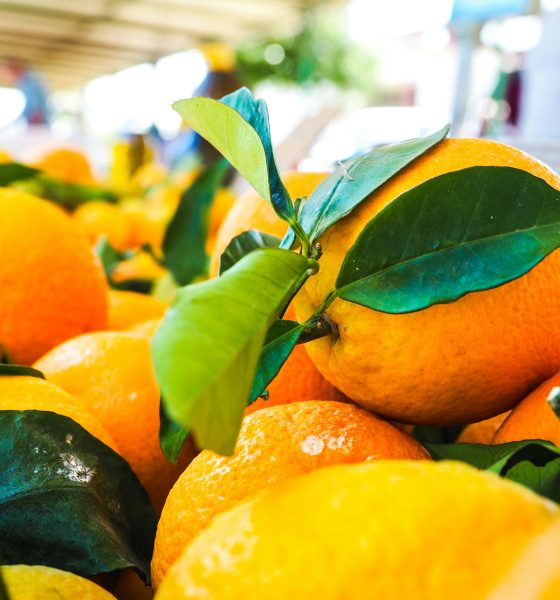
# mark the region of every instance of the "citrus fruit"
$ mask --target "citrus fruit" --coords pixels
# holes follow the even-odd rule
[[[140,251],[130,258],[118,263],[111,274],[111,280],[117,284],[121,284],[128,281],[135,280],[153,281],[163,276],[166,272],[165,268],[160,265],[150,253]]]
[[[468,425],[461,433],[457,439],[457,443],[467,443],[490,444],[495,434],[509,414],[509,412],[505,412],[485,420]]]
[[[59,208],[48,202],[16,190],[2,188],[0,192],[0,253],[2,257],[0,268],[0,345],[13,363],[29,364],[55,345],[80,333],[103,328],[107,317],[107,285],[103,271],[85,236],[76,223]]]
[[[555,292],[560,263],[560,252],[554,252],[524,276],[496,288],[469,294],[451,303],[434,305],[426,309],[406,314],[387,314],[339,299],[335,300],[325,312],[338,329],[337,334],[309,343],[308,351],[317,368],[332,384],[361,405],[398,421],[420,424],[445,425],[469,423],[494,416],[509,409],[531,389],[560,369],[560,299]],[[393,199],[430,178],[471,166],[506,166],[525,170],[560,190],[560,178],[543,164],[515,148],[493,141],[477,139],[447,139],[402,170],[319,238],[323,253],[318,274],[310,278],[294,301],[299,321],[308,318],[335,288],[335,282],[345,255],[367,223]]]
[[[287,230],[287,223],[279,218],[270,204],[263,200],[257,192],[251,189],[240,196],[226,216],[216,235],[216,241],[211,258],[210,273],[213,277],[218,274],[220,257],[231,240],[242,232],[253,229],[280,237],[284,236]],[[313,172],[294,172],[282,173],[282,179],[292,199],[304,196],[309,196],[317,186],[328,174]]]
[[[160,509],[168,492],[175,480],[185,467],[189,457],[187,450],[176,466],[167,461],[159,446],[159,407],[160,395],[153,370],[150,352],[150,341],[148,337],[127,332],[98,332],[77,337],[55,348],[39,360],[35,366],[51,381],[66,390],[92,411],[115,441],[121,455],[130,465],[149,495],[156,508]]]
[[[90,184],[94,183],[94,179],[89,161],[86,157],[80,150],[72,148],[55,148],[44,153],[36,162],[35,166],[43,171],[48,175],[61,180],[72,183],[85,184]]]
[[[560,596],[560,519],[557,518],[553,524],[544,532],[534,537],[528,544],[503,580],[489,596],[487,600],[557,600]]]
[[[525,398],[515,407],[494,436],[493,443],[501,443],[531,439],[543,439],[551,442],[560,447],[560,419],[546,400],[554,388],[560,386],[560,373],[545,382]]]
[[[64,390],[57,386],[40,378],[27,376],[0,376],[0,410],[36,410],[53,412],[71,418],[95,437],[114,450],[118,452],[115,443],[96,417],[90,410]]]
[[[256,497],[217,517],[209,527],[198,536],[172,567],[156,596],[157,600],[180,600],[186,598],[351,599],[365,598],[436,600],[483,600],[531,536],[544,530],[558,512],[558,507],[519,485],[459,463],[420,461],[383,461],[326,467],[265,489]]]
[[[166,303],[152,296],[140,293],[130,291],[110,290],[109,295],[109,304],[107,329],[116,331],[130,328],[131,326],[148,320],[161,319],[164,315],[168,307]]]
[[[206,450],[199,454],[176,482],[167,499],[158,527],[152,563],[152,578],[155,587],[159,584],[167,570],[193,538],[218,514],[273,483],[331,464],[355,462],[383,458],[429,459],[427,452],[412,438],[381,419],[353,405],[324,401],[310,401],[270,407],[248,415],[244,420],[234,455],[227,458]]]
[[[114,596],[102,588],[89,580],[69,572],[44,566],[12,565],[0,567],[2,576],[11,600],[114,600]]]
[[[125,250],[131,246],[131,229],[128,217],[122,211],[118,206],[102,201],[90,201],[78,207],[73,214],[74,219],[82,226],[92,244],[96,243],[100,237],[104,236],[112,246],[118,250]]]
[[[151,320],[145,321],[135,324],[128,328],[128,331],[146,336],[152,338],[161,324],[161,319]]]
[[[1,149],[0,150],[0,164],[13,162],[14,160],[12,156],[7,152]]]

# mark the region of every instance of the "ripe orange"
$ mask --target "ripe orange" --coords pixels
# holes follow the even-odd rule
[[[144,321],[133,325],[127,329],[128,331],[146,336],[152,338],[161,324],[161,319],[156,319],[154,320]]]
[[[118,450],[114,441],[91,411],[80,402],[58,386],[39,378],[26,376],[0,376],[0,410],[36,410],[53,412],[71,418],[95,437],[117,452]]]
[[[132,280],[144,280],[153,281],[158,279],[167,273],[166,269],[159,264],[149,253],[142,251],[138,251],[135,255],[128,259],[119,262],[111,274],[112,281],[119,284]]]
[[[99,586],[85,578],[72,573],[44,566],[14,565],[0,567],[2,578],[6,584],[9,600],[115,600],[114,596]]]
[[[95,244],[102,236],[106,237],[109,243],[118,250],[125,250],[131,247],[131,228],[129,219],[122,211],[120,207],[101,201],[91,201],[82,205],[75,210],[73,214],[74,219],[81,225],[92,244]]]
[[[225,218],[216,235],[216,241],[211,258],[210,275],[215,277],[218,273],[220,256],[231,240],[242,232],[254,229],[280,237],[284,236],[287,230],[287,224],[277,216],[272,207],[260,197],[258,193],[251,189],[239,197]],[[287,172],[282,174],[282,179],[290,195],[294,199],[303,196],[309,196],[317,186],[328,174],[324,173],[300,172]]]
[[[72,183],[85,184],[94,184],[94,179],[89,161],[84,154],[80,150],[72,148],[55,148],[43,154],[37,162],[35,166],[43,171],[47,174],[55,178]]]
[[[257,411],[244,419],[234,455],[230,457],[219,456],[210,451],[202,451],[176,482],[167,499],[158,527],[152,563],[152,577],[154,586],[158,585],[171,565],[198,533],[206,527],[215,516],[273,483],[331,464],[356,462],[382,458],[428,459],[429,455],[414,439],[377,417],[352,405],[326,401],[310,401],[277,406]]]
[[[0,254],[2,258],[0,268],[0,345],[12,362],[29,364],[55,345],[80,333],[103,328],[107,317],[107,285],[103,271],[86,238],[76,223],[60,209],[53,204],[16,190],[0,188]]]
[[[443,600],[485,600],[530,538],[547,528],[558,513],[558,506],[517,484],[457,462],[403,461],[381,461],[330,466],[275,485],[217,517],[191,544],[172,567],[156,595],[156,600],[263,598],[270,600],[293,598],[300,600],[324,599]]]
[[[321,373],[348,397],[365,407],[398,421],[418,424],[447,425],[468,423],[492,417],[509,409],[530,390],[560,369],[560,298],[556,292],[560,262],[560,252],[554,252],[524,276],[500,287],[467,295],[452,303],[435,305],[423,310],[406,314],[386,314],[338,298],[326,311],[339,333],[308,344],[310,356]],[[335,282],[345,255],[367,223],[393,199],[430,178],[471,166],[506,166],[519,168],[542,178],[560,191],[560,178],[543,164],[515,148],[493,141],[477,139],[447,139],[405,168],[319,238],[323,251],[318,274],[310,278],[295,299],[296,312],[301,321],[311,315],[335,288]]]
[[[92,411],[116,442],[120,453],[129,463],[148,493],[156,508],[161,509],[167,493],[188,462],[189,457],[187,449],[177,465],[172,465],[164,456],[159,445],[159,406],[160,396],[152,365],[150,351],[150,341],[148,337],[127,332],[98,332],[75,338],[55,348],[36,363],[36,368],[42,371],[49,380],[66,390]]]
[[[469,425],[462,431],[457,440],[458,443],[467,443],[490,444],[495,434],[509,414],[509,412],[505,412],[491,418],[475,423]]]
[[[494,436],[493,443],[501,443],[531,439],[542,439],[550,441],[560,447],[560,419],[546,400],[553,388],[560,386],[560,373],[545,382],[525,398],[515,407]]]
[[[109,307],[107,329],[116,331],[127,329],[134,325],[150,320],[163,318],[164,314],[168,307],[166,303],[152,296],[130,291],[110,290],[109,295]]]

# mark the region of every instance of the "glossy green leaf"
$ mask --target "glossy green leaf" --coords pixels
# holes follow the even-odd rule
[[[473,167],[430,179],[398,197],[368,223],[346,256],[336,282],[338,297],[381,311],[391,313],[405,313],[423,309],[433,304],[451,302],[470,292],[496,287],[523,275],[560,245],[560,192],[542,180],[524,171],[506,167]]]
[[[556,415],[560,418],[560,387],[553,387],[547,399],[547,401]]]
[[[157,521],[157,516],[138,480],[126,461],[72,420],[55,413],[43,411],[11,411],[0,411],[0,555],[4,564],[46,565],[88,576],[134,566],[147,581]]]
[[[317,187],[303,206],[299,220],[304,230],[313,242],[329,228],[349,213],[374,191],[414,160],[444,139],[448,135],[449,125],[431,135],[377,148],[357,158],[339,164],[335,171]],[[295,237],[291,229],[281,247],[291,247]]]
[[[426,448],[435,460],[455,460],[465,462],[480,469],[493,472],[501,476],[526,486],[534,491],[555,501],[560,503],[560,448],[555,447],[552,443],[540,440],[528,440],[495,445],[471,444],[439,444],[423,443]]]
[[[164,402],[160,399],[160,424],[159,435],[160,447],[165,456],[172,462],[176,463],[182,448],[189,435],[189,431],[176,422],[171,419],[166,411]]]
[[[0,187],[3,187],[17,181],[21,181],[30,179],[36,176],[39,172],[39,170],[16,162],[4,163],[0,164]]]
[[[197,277],[206,274],[208,267],[208,257],[205,250],[205,246],[208,233],[209,213],[211,205],[217,191],[221,185],[229,165],[226,161],[218,161],[201,172],[190,186],[183,193],[176,211],[166,230],[162,246],[164,257],[164,263],[179,285],[185,285],[191,282]]]
[[[224,454],[231,454],[234,449],[245,406],[248,400],[259,356],[268,328],[304,280],[312,262],[298,254],[284,250],[267,248],[253,251],[219,278],[185,287],[178,291],[177,299],[168,311],[152,342],[152,351],[156,375],[162,391],[166,410],[172,419],[193,433],[198,446]]]
[[[29,366],[21,365],[10,364],[0,363],[0,376],[27,376],[45,379],[44,374],[40,371]]]
[[[254,402],[266,389],[269,384],[277,374],[297,343],[300,336],[306,325],[290,320],[277,320],[272,325],[267,334],[258,363],[257,368],[250,395],[250,402]]]
[[[295,221],[294,209],[288,193],[280,178],[275,162],[270,137],[268,113],[264,100],[255,100],[248,88],[242,88],[218,101],[208,98],[197,97],[178,101],[173,104],[173,108],[187,121],[188,125],[214,146],[255,189],[260,195],[272,205],[279,216],[290,222]]]
[[[249,253],[259,248],[271,248],[278,247],[281,240],[277,237],[266,233],[251,229],[240,234],[233,238],[226,247],[220,258],[219,273],[221,275]]]
[[[171,418],[193,433],[198,446],[224,454],[232,454],[253,381],[262,345],[269,327],[304,280],[312,262],[297,253],[273,248],[265,248],[250,253],[221,277],[179,289],[176,302],[169,308],[152,342],[152,351],[156,374],[165,402],[165,408]]]

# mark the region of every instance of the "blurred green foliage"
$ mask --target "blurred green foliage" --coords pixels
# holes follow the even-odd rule
[[[372,55],[358,45],[351,42],[345,33],[341,20],[331,13],[325,14],[316,11],[308,14],[303,29],[293,37],[275,37],[245,45],[237,51],[238,73],[243,82],[250,87],[265,80],[273,82],[306,86],[328,81],[343,89],[359,90],[369,99],[376,91],[375,73],[376,63]]]

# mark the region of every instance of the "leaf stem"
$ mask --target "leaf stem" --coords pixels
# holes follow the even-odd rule
[[[331,335],[337,334],[337,327],[329,317],[325,314],[320,314],[310,319],[305,323],[305,327],[298,339],[297,344],[302,344]]]
[[[310,240],[300,223],[296,220],[292,221],[294,222],[290,222],[291,227],[298,239],[301,245],[302,249],[302,254],[308,257],[312,257],[312,245]]]

